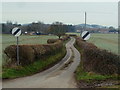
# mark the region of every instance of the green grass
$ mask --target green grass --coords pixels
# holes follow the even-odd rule
[[[91,34],[91,36],[90,40],[87,41],[93,43],[100,48],[105,49],[112,52],[116,54],[118,54],[118,34]]]
[[[98,47],[102,49],[105,49],[116,54],[118,54],[118,34],[100,34],[96,33],[98,34],[94,33],[92,34],[91,35],[91,36],[89,40],[86,42],[90,42],[93,43]],[[79,36],[80,36],[80,33],[66,33],[69,34],[75,34]]]
[[[40,35],[23,35],[19,36],[19,44],[46,44],[48,39],[53,39],[57,38],[57,36],[53,36],[43,35],[38,36]],[[16,44],[16,37],[12,35],[8,34],[7,36],[7,34],[3,34],[2,37],[2,50],[4,50],[7,46],[11,45]]]
[[[77,68],[76,73],[76,78],[78,81],[83,80],[89,82],[97,80],[101,80],[112,79],[116,79],[117,81],[118,77],[115,75],[103,75],[97,74],[93,72],[88,72],[84,71],[82,67],[81,66],[81,65]]]
[[[119,90],[120,89],[120,85],[114,85],[110,86],[105,86],[100,88],[112,88],[110,90]],[[115,88],[116,88],[117,89],[115,89]]]
[[[39,72],[47,68],[49,68],[49,66],[50,66],[61,60],[61,59],[65,56],[66,52],[65,46],[63,49],[54,55],[48,56],[44,59],[39,60],[35,62],[34,63],[23,67],[21,66],[19,66],[15,68],[5,68],[3,69],[2,78],[14,78],[26,76],[31,75],[35,73]]]

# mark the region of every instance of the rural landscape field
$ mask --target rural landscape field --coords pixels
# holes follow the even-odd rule
[[[111,52],[118,54],[118,34],[97,34],[91,33],[91,38],[87,41],[93,43],[99,47],[103,49],[105,49]],[[19,37],[19,44],[46,44],[48,39],[54,39],[58,38],[57,36],[53,36],[43,35],[39,36],[33,35],[34,36],[27,35],[23,35]],[[7,46],[11,45],[16,44],[16,38],[12,35],[3,34],[2,37],[2,50],[4,50]],[[69,34],[75,34],[79,36],[80,38],[80,33],[66,33]]]
[[[97,46],[102,49],[105,49],[113,53],[118,54],[118,34],[97,34],[91,33],[91,38],[87,41],[93,43]],[[25,44],[47,44],[47,40],[50,39],[54,39],[58,38],[57,36],[41,35],[40,36],[36,35],[31,35],[33,36],[27,35],[23,35],[19,37],[19,43],[20,45]],[[2,50],[3,52],[5,48],[10,45],[16,45],[16,37],[13,37],[15,36],[9,34],[7,35],[8,34],[3,34],[2,37]],[[80,37],[80,33],[66,33],[69,34],[75,34]],[[3,54],[3,63],[5,58]]]
[[[120,5],[116,2],[67,2],[23,2],[19,2],[2,2],[2,10],[1,15],[2,13],[2,21],[0,24],[0,30],[1,32],[0,37],[2,40],[0,50],[1,48],[0,56],[1,60],[0,61],[0,66],[2,69],[0,72],[0,77],[2,80],[2,86],[3,90],[13,89],[14,88],[20,90],[17,88],[24,89],[29,89],[34,90],[34,88],[38,89],[51,88],[67,88],[65,89],[74,88],[82,89],[84,88],[91,89],[96,88],[94,89],[109,88],[115,88],[116,90],[120,88],[120,59],[118,38],[120,27],[116,21],[118,21],[118,11],[120,11]]]
[[[90,38],[89,42],[93,43],[97,46],[103,49],[105,49],[116,54],[118,54],[118,34],[91,34],[91,38]]]
[[[118,54],[118,34],[107,34],[95,33],[91,33],[91,37],[90,38],[87,42],[93,43],[94,44],[100,48],[103,49],[105,49],[113,53]],[[75,34],[80,37],[82,37],[80,35],[82,34],[78,33],[67,33],[70,34]]]
[[[91,37],[87,42],[93,43],[94,44],[101,49],[103,49],[104,51],[104,49],[109,51],[110,52],[117,54],[118,54],[118,35],[116,34],[99,34],[91,33]],[[47,44],[47,40],[50,39],[58,39],[58,37],[54,35],[21,35],[19,38],[19,45],[36,45],[43,44]],[[5,48],[9,46],[10,45],[16,45],[16,37],[12,36],[14,35],[7,34],[3,34],[2,37],[2,42],[3,40],[2,45],[3,46],[2,49],[3,53],[2,54],[2,61],[0,61],[4,64],[3,65],[6,63],[6,59],[8,59],[4,53]],[[87,77],[82,76],[82,72],[81,74],[78,78],[84,77],[85,79],[87,78],[96,79],[94,80],[100,79],[100,80],[102,79],[112,77],[110,76],[104,76],[96,75],[95,73],[95,75],[91,77],[92,76],[87,76],[88,74],[85,76]],[[81,33],[66,33],[69,35],[73,34],[79,36],[77,37],[81,37],[80,34]],[[112,78],[116,78],[114,75]],[[117,87],[119,87],[118,85]],[[32,67],[31,68],[32,70]]]
[[[40,35],[23,35],[19,37],[19,42],[20,46],[22,44],[47,44],[47,40],[50,39],[55,39],[58,37],[56,36],[42,35],[38,36]],[[10,36],[10,34],[6,35],[8,34],[3,34],[2,37],[2,45],[3,47],[1,48],[5,49],[7,46],[11,45],[15,45],[16,43],[16,37],[11,34]]]

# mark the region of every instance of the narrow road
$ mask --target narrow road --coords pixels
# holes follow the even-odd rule
[[[80,60],[80,53],[78,51],[73,45],[75,42],[75,38],[71,37],[71,39],[66,45],[67,54],[66,55],[62,60],[62,61],[57,64],[51,68],[44,71],[40,73],[30,76],[19,78],[11,80],[7,80],[3,81],[3,88],[75,88],[77,87],[76,84],[74,77],[74,72],[79,64]]]

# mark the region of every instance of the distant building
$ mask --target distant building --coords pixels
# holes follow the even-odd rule
[[[33,31],[34,32],[30,32],[29,35],[35,35],[37,34]]]
[[[82,31],[80,30],[76,30],[77,33],[80,33]]]

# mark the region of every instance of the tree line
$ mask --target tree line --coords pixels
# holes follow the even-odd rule
[[[0,24],[0,29],[3,34],[11,34],[11,30],[15,27],[19,27],[22,31],[22,33],[29,32],[27,33],[33,32],[43,34],[53,34],[58,36],[59,38],[67,32],[78,32],[76,31],[80,32],[84,31],[84,27],[83,27],[79,25],[71,25],[65,24],[61,22],[54,22],[51,24],[46,24],[40,21],[36,22],[34,22],[27,24],[19,24],[16,22],[14,23],[10,21],[8,21],[5,23]],[[111,26],[112,27],[106,28],[86,28],[86,30],[87,30],[91,33],[103,33],[105,32],[110,33],[114,33],[118,32],[118,29],[115,29],[115,28]]]
[[[42,22],[38,21],[39,22],[33,22],[29,24],[25,24],[21,25],[23,24],[19,24],[16,22],[17,23],[13,23],[10,21],[5,22],[7,23],[2,23],[2,33],[5,34],[11,34],[11,30],[15,27],[19,27],[22,31],[23,33],[28,32],[28,33],[31,32],[37,32],[47,34],[54,34],[58,36],[60,39],[61,35],[62,35],[66,33],[67,32],[75,32],[75,26],[71,25],[64,24],[61,22],[55,22],[51,24],[46,24]]]
[[[19,24],[16,22],[17,23],[13,23],[10,21],[5,22],[7,23],[2,23],[2,33],[9,34],[10,34],[12,29],[15,27],[19,27],[22,31],[23,32],[27,31],[30,32],[32,31],[44,33],[50,33],[48,32],[52,25],[53,28],[53,25],[61,26],[65,25],[63,26],[66,26],[66,31],[69,32],[75,32],[75,27],[72,25],[63,24],[62,22],[54,22],[51,24],[46,24],[42,22],[38,21],[39,22],[34,22],[27,24],[25,24],[21,25],[23,24]]]

